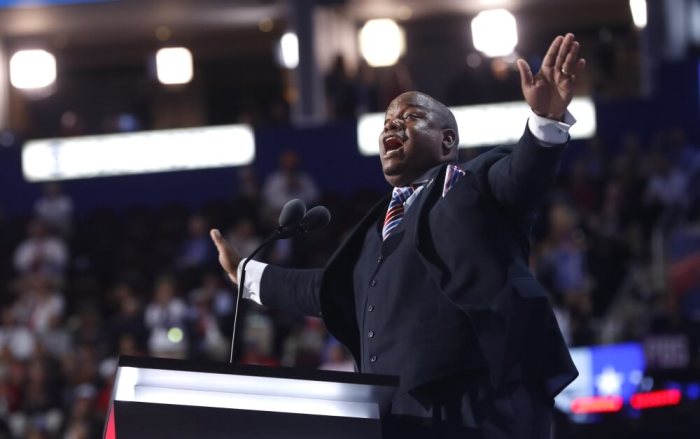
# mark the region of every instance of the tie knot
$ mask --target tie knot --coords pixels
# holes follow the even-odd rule
[[[418,186],[416,185],[410,185],[403,187],[395,187],[392,192],[392,201],[397,201],[403,203],[405,203],[408,198],[413,194]]]

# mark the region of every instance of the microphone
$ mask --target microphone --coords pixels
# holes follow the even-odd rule
[[[331,216],[329,211],[326,207],[322,206],[316,206],[308,211],[304,216],[301,221],[300,226],[301,230],[306,233],[323,227],[329,223],[331,219]]]
[[[246,266],[258,252],[271,243],[277,240],[291,237],[300,233],[307,233],[318,229],[326,225],[330,222],[331,216],[329,210],[323,206],[317,206],[307,211],[304,202],[298,199],[292,199],[285,204],[282,209],[278,221],[279,225],[272,234],[257,247],[246,259],[241,270],[241,275],[238,285],[234,316],[230,356],[230,363],[233,363],[236,333],[238,324],[238,312],[244,286],[246,272],[245,271]]]
[[[281,239],[290,237],[298,233],[299,225],[307,213],[305,204],[300,199],[292,199],[285,204],[282,209],[279,218],[279,226],[273,234],[274,239]]]
[[[282,228],[286,228],[294,225],[300,222],[304,217],[307,212],[305,204],[300,199],[292,199],[285,204],[280,212],[279,221],[279,226]]]

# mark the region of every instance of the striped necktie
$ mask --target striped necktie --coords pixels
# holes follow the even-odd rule
[[[386,215],[382,232],[382,239],[386,240],[399,224],[404,216],[404,204],[415,191],[415,186],[408,186],[406,187],[397,187],[392,190],[392,197]]]

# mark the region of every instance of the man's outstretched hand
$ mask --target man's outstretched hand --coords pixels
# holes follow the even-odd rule
[[[237,274],[238,266],[241,260],[240,256],[226,240],[222,236],[218,229],[211,229],[210,235],[217,249],[219,258],[219,262],[224,270],[226,271],[232,281],[236,284],[238,283]]]
[[[520,73],[522,90],[525,99],[535,114],[547,118],[561,121],[569,104],[573,97],[573,93],[577,78],[585,71],[586,61],[578,56],[580,45],[573,34],[569,33],[565,37],[557,36],[550,46],[544,58],[540,71],[534,76],[528,63],[521,58],[517,62]]]

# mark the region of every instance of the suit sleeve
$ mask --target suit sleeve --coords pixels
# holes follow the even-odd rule
[[[533,135],[528,127],[525,132],[511,153],[506,155],[497,161],[488,169],[487,180],[490,191],[498,202],[508,210],[519,216],[524,216],[530,213],[543,201],[546,194],[552,185],[559,169],[560,161],[567,144],[554,145],[543,147]]]
[[[323,269],[291,269],[268,265],[264,271],[260,285],[260,298],[263,305],[286,310],[309,316],[321,317],[320,294],[320,288]]]

